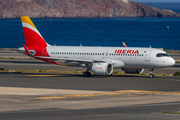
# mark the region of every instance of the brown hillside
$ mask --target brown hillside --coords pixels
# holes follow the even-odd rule
[[[170,10],[166,10],[154,8],[143,4],[131,1],[123,0],[0,0],[0,18],[19,18],[24,15],[29,16],[33,18],[37,18],[54,17],[54,18],[59,17],[88,17],[179,17],[180,15]]]

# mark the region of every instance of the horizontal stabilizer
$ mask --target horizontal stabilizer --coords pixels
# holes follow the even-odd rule
[[[31,55],[29,51],[25,45],[23,44],[22,44],[24,48],[27,55]]]

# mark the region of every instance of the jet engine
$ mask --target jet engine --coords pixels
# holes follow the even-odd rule
[[[126,72],[124,73],[136,74],[140,74],[144,72],[144,69],[140,68],[141,69],[133,68],[124,68],[126,69],[122,69]]]
[[[113,71],[113,67],[112,64],[108,63],[94,63],[92,67],[91,66],[91,71],[95,74],[109,75],[111,75]]]

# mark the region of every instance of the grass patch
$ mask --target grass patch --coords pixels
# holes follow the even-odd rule
[[[4,57],[0,57],[0,59],[7,59]]]
[[[12,59],[25,60],[36,60],[38,59],[32,58],[22,58],[10,57],[0,57],[0,59]]]
[[[180,50],[171,50],[167,49],[169,50],[163,50],[169,54],[180,54]]]
[[[82,73],[84,71],[79,70],[75,70],[75,73]]]
[[[169,114],[180,115],[180,112],[172,112],[169,110],[166,111],[161,113],[164,114]]]
[[[122,72],[117,71],[113,71],[113,73],[111,74],[116,75],[125,75],[127,73],[125,73],[121,71]]]
[[[176,61],[176,63],[180,63],[180,61]]]
[[[172,75],[174,76],[180,76],[180,71],[177,71],[177,72]]]
[[[0,48],[0,51],[17,51],[17,48]]]
[[[167,76],[167,74],[163,74],[163,76]]]
[[[42,70],[44,69],[36,70],[30,70],[18,69],[8,70],[6,69],[3,71],[4,70],[0,70],[1,72],[15,72],[30,73],[51,73],[60,74],[64,73],[71,74],[82,74],[86,71],[77,70],[73,71],[67,71],[53,70]],[[177,75],[174,75],[170,73],[167,74],[163,73],[158,73],[154,75],[156,76],[177,76],[179,75],[180,77],[180,72],[176,73],[178,72],[174,73]],[[138,75],[136,74],[129,74],[122,72],[124,71],[118,72],[119,71],[114,71],[113,74],[116,75]],[[149,76],[149,73],[140,73],[142,74],[138,74],[144,76]],[[93,74],[93,72],[90,73]]]
[[[42,70],[44,69],[36,70],[29,70],[19,69],[15,69],[13,70],[4,70],[4,72],[16,72],[29,73],[65,73],[76,74],[74,73],[79,74],[81,74],[85,72],[83,71],[65,71],[51,70]]]
[[[119,74],[119,72],[117,71],[113,71],[114,76],[115,75]]]
[[[141,75],[146,75],[146,73],[141,73]]]

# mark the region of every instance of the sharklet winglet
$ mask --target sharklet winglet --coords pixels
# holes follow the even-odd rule
[[[127,47],[125,43],[126,42],[123,42],[123,46],[126,47]]]

